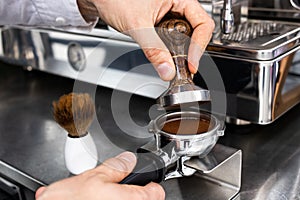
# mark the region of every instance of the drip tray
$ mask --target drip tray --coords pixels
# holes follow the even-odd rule
[[[271,60],[291,50],[299,45],[300,31],[300,26],[295,24],[290,24],[281,22],[273,21],[253,20],[249,20],[235,26],[233,32],[229,34],[222,34],[219,29],[216,30],[212,41],[209,45],[207,49],[210,53],[221,55],[229,55],[233,57],[239,57],[247,59],[256,60]]]

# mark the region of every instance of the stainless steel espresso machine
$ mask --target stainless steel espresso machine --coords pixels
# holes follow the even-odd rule
[[[216,27],[212,38],[200,62],[199,73],[194,76],[193,80],[196,85],[210,91],[214,101],[221,93],[219,101],[223,101],[225,109],[219,109],[225,113],[211,113],[214,114],[225,114],[227,122],[237,124],[268,124],[273,122],[287,111],[300,102],[300,21],[299,0],[288,1],[272,0],[263,1],[255,0],[200,0],[201,4],[215,21]],[[135,94],[149,98],[156,99],[168,88],[168,83],[161,81],[137,44],[130,38],[115,31],[100,20],[95,28],[89,32],[44,28],[32,28],[17,26],[6,26],[0,27],[0,61],[22,66],[26,70],[39,70],[68,78]],[[152,120],[149,125],[149,133],[157,137],[143,146],[138,150],[145,151],[151,155],[150,162],[158,158],[163,165],[164,172],[157,171],[157,179],[162,180],[192,176],[201,178],[201,187],[194,199],[204,198],[211,199],[233,199],[241,189],[242,151],[216,143],[219,136],[223,136],[224,131],[222,123],[216,118],[214,129],[212,138],[206,138],[211,142],[203,140],[203,135],[195,137],[165,134],[161,129],[166,120],[178,119],[177,112],[172,112]],[[207,83],[208,78],[212,82],[222,81],[222,86],[217,84],[213,87]],[[189,113],[195,118],[204,116],[201,110],[201,115],[196,112]],[[205,154],[199,153],[200,145]],[[176,195],[171,184],[170,190]]]
[[[232,17],[224,15],[218,8],[224,4],[217,1],[212,1],[211,13],[215,20],[217,25],[222,25],[216,28],[212,41],[208,46],[207,50],[215,62],[219,69],[225,85],[228,103],[227,110],[228,121],[236,123],[242,123],[249,122],[261,124],[267,124],[272,122],[289,109],[299,102],[299,77],[297,71],[299,67],[299,24],[293,22],[299,21],[299,11],[292,7],[291,3],[287,1],[228,1],[223,7],[230,5],[229,7]],[[232,20],[233,26],[230,31],[222,26],[224,18]]]
[[[300,101],[299,61],[300,57],[298,51],[300,47],[299,42],[299,11],[295,8],[298,2],[280,1],[272,0],[264,1],[228,0],[223,1],[213,0],[199,1],[215,20],[216,28],[212,39],[202,60],[207,56],[213,59],[223,80],[227,97],[227,121],[239,124],[250,123],[267,124],[272,122]],[[39,28],[29,29],[22,27],[1,27],[0,42],[0,56],[2,60],[25,66],[29,69],[36,69],[116,89],[121,90],[156,99],[167,87],[167,83],[162,82],[151,67],[136,43],[126,36],[113,31],[100,21],[92,32],[71,31]],[[200,62],[200,74],[205,71],[205,61]],[[206,85],[196,75],[195,82],[202,86]],[[115,77],[113,80],[107,77]]]

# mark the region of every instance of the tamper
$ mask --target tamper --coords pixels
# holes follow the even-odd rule
[[[168,109],[176,108],[184,104],[187,104],[195,102],[201,102],[199,103],[210,101],[210,94],[209,90],[204,89],[197,86],[193,82],[191,74],[188,68],[187,54],[190,42],[190,38],[192,34],[192,27],[189,22],[182,18],[175,17],[171,15],[167,15],[158,25],[157,33],[160,37],[167,47],[171,54],[176,68],[176,74],[174,79],[170,81],[169,88],[158,98],[158,102],[163,108]]]

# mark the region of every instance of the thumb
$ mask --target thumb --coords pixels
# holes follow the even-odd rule
[[[128,34],[139,44],[148,60],[151,62],[158,73],[161,79],[165,81],[169,81],[173,79],[175,75],[175,66],[173,60],[169,51],[164,44],[158,35],[155,30],[155,28],[144,28],[142,29],[136,29],[128,31],[127,35]]]
[[[103,178],[102,181],[117,183],[124,179],[132,171],[136,164],[137,160],[135,154],[134,154],[130,152],[124,152],[113,158],[111,158],[107,160],[101,165],[94,170],[98,172],[102,175]]]
[[[43,186],[39,188],[38,189],[35,194],[35,198],[37,199],[45,190],[47,188]]]

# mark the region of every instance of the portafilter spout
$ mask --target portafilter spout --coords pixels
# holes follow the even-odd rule
[[[187,104],[195,102],[201,102],[199,103],[210,101],[210,94],[209,90],[204,89],[197,86],[193,82],[191,74],[188,68],[187,54],[189,46],[191,40],[190,38],[192,34],[192,26],[183,18],[174,17],[174,15],[167,15],[158,25],[157,32],[160,37],[170,52],[173,58],[174,63],[176,68],[176,74],[174,79],[170,81],[169,88],[158,98],[158,102],[162,107],[166,109],[170,109],[178,107],[183,104]]]

